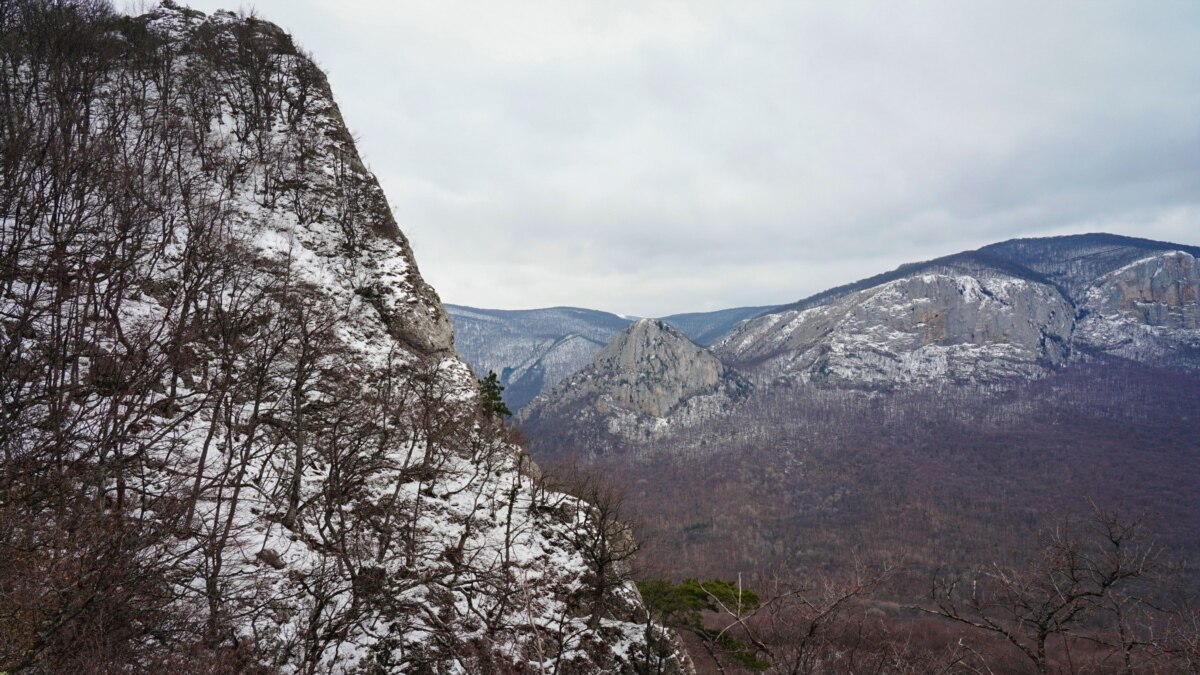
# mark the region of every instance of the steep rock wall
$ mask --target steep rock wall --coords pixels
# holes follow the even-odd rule
[[[1075,312],[1068,301],[1053,287],[1023,279],[993,274],[975,276],[928,273],[903,278],[847,295],[829,304],[763,316],[742,325],[713,348],[723,358],[765,378],[785,377],[868,385],[943,378],[984,380],[1017,375],[1034,375],[1044,368],[1065,362]]]
[[[648,622],[635,589],[616,566],[596,567],[583,553],[623,533],[588,504],[549,489],[496,422],[480,412],[473,376],[453,352],[450,325],[434,291],[424,282],[375,178],[364,168],[320,70],[270,22],[224,13],[207,16],[169,3],[141,17],[118,17],[102,3],[20,1],[0,12],[6,123],[0,214],[0,550],[17,551],[0,568],[0,619],[0,671],[327,672],[501,672],[530,668],[585,673],[688,668],[670,634]]]

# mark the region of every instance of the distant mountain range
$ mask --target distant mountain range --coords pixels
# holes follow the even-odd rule
[[[455,329],[457,350],[480,377],[494,370],[505,388],[504,397],[510,409],[517,411],[538,395],[585,366],[614,336],[632,324],[635,319],[595,310],[567,307],[521,310],[484,309],[445,304]],[[744,307],[711,312],[678,314],[662,318],[697,344],[707,346],[725,334],[741,321],[768,311],[773,307]]]
[[[600,472],[631,488],[633,501],[656,543],[649,557],[663,565],[685,560],[684,574],[729,574],[776,565],[851,566],[858,536],[901,559],[921,551],[918,568],[927,575],[944,561],[987,559],[998,550],[1018,550],[1021,540],[1058,513],[1095,503],[1153,513],[1166,545],[1187,555],[1200,554],[1200,532],[1193,511],[1200,489],[1200,247],[1103,234],[1014,240],[899,268],[734,322],[706,349],[665,321],[638,321],[614,337],[591,362],[523,406],[515,420],[540,463],[568,460],[598,465]]]
[[[1188,365],[1200,354],[1195,296],[1197,247],[1108,234],[1003,241],[977,250],[911,264],[780,307],[750,307],[666,316],[660,319],[757,383],[778,378],[865,387],[890,387],[918,381],[988,382],[1017,377],[1035,377],[1071,361],[1097,354]],[[500,377],[508,404],[515,412],[587,365],[613,337],[633,323],[633,319],[599,311],[567,307],[527,310],[495,310],[446,305],[455,327],[457,349],[480,376],[493,369]]]

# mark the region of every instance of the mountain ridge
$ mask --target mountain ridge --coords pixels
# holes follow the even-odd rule
[[[757,391],[759,398],[795,385],[871,390],[963,384],[1005,387],[1016,382],[1041,378],[1089,359],[1114,357],[1187,368],[1200,368],[1200,287],[1195,254],[1200,248],[1112,235],[1076,235],[1057,238],[1010,240],[979,249],[918,262],[831,289],[738,322],[708,350]],[[662,410],[609,412],[610,425],[597,420],[598,408],[569,412],[550,398],[605,400],[596,385],[613,379],[598,358],[580,371],[588,377],[564,379],[563,385],[532,401],[517,422],[532,423],[530,436],[575,436],[566,430],[575,424],[616,434],[596,447],[620,447],[622,434],[630,442],[643,442],[650,428],[669,430],[696,426],[698,418],[676,417]],[[615,421],[640,414],[642,422]]]
[[[517,310],[486,309],[447,303],[446,308],[456,330],[456,346],[478,377],[484,377],[488,371],[495,371],[505,389],[504,399],[515,413],[537,396],[586,365],[614,336],[634,322],[636,318],[595,310],[566,306]],[[761,311],[761,306],[671,315],[660,319],[675,326],[694,341],[705,343],[728,331],[729,327]]]

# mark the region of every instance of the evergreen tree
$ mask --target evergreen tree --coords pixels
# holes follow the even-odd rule
[[[510,417],[512,413],[503,400],[502,394],[504,387],[499,382],[495,371],[490,370],[484,379],[479,379],[481,409],[486,415],[494,417],[498,416],[502,418]]]

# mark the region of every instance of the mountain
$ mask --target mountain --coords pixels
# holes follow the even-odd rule
[[[720,414],[748,391],[748,384],[711,354],[663,320],[640,319],[620,333],[599,352],[590,364],[536,399],[516,418],[516,423],[536,437],[543,418],[553,420],[569,417],[575,421],[568,435],[560,439],[565,446],[579,447],[584,436],[592,446],[608,434],[651,438],[663,429],[661,422],[668,416],[687,423]],[[602,422],[597,428],[591,421]]]
[[[771,397],[783,387],[809,385],[870,391],[945,384],[1004,385],[1040,378],[1088,359],[1118,357],[1151,364],[1200,369],[1200,288],[1195,247],[1102,234],[1011,241],[910,265],[817,294],[792,304],[756,313],[750,308],[703,315],[688,315],[687,323],[705,334],[713,326],[730,329],[711,347],[712,360],[758,389],[758,397]],[[605,348],[586,369],[533,401],[517,421],[529,427],[532,438],[551,437],[572,446],[581,428],[624,429],[627,439],[646,438],[648,432],[628,423],[629,408],[603,402],[622,399],[629,373],[615,366],[613,351],[627,347],[627,334]],[[657,418],[660,431],[688,424],[687,383],[667,381],[688,373],[676,369],[654,374],[659,390],[685,392],[683,397],[636,412]],[[638,358],[674,360],[680,340],[668,337],[654,342],[666,350],[662,355],[642,354]],[[601,433],[584,453],[611,446]],[[589,409],[577,402],[594,399],[601,402]]]
[[[854,567],[864,549],[905,565],[900,589],[927,588],[929,576],[999,558],[1017,562],[1024,542],[1058,515],[1089,507],[1152,513],[1164,545],[1176,556],[1193,557],[1200,532],[1190,508],[1200,492],[1200,310],[1196,247],[1107,235],[1015,240],[914,264],[827,291],[742,321],[701,356],[693,343],[689,357],[732,384],[716,390],[690,389],[688,368],[649,369],[648,364],[677,362],[679,339],[643,341],[633,368],[613,355],[629,351],[629,339],[617,338],[588,366],[524,408],[517,420],[539,462],[574,458],[630,487],[632,504],[645,525],[650,561],[695,576]],[[642,376],[666,405],[631,406],[630,383]],[[901,590],[894,600],[915,602]]]
[[[1153,258],[1157,254],[1179,251],[1195,257],[1200,255],[1200,247],[1104,233],[1038,238],[1015,239],[983,247],[980,252],[994,255],[1044,275],[1052,282],[1064,287],[1071,297],[1081,297],[1088,287],[1101,277],[1142,259]]]
[[[626,564],[635,542],[612,511],[553,490],[498,422],[480,410],[476,382],[453,350],[451,324],[434,290],[424,281],[375,177],[365,168],[321,70],[280,28],[264,20],[221,12],[208,16],[169,2],[141,16],[120,16],[105,2],[17,0],[2,10],[3,182],[0,186],[0,603],[0,672],[515,672],[533,668],[578,673],[689,669],[671,634],[649,621]]]
[[[587,365],[606,343],[634,321],[629,318],[591,309],[564,307],[525,310],[494,310],[447,304],[446,308],[454,325],[456,348],[479,378],[494,370],[505,389],[503,398],[512,411],[517,412],[537,396]],[[745,319],[761,314],[768,307],[746,307],[708,312],[671,315],[662,319],[699,344],[707,346]]]
[[[455,328],[457,349],[478,376],[483,378],[489,370],[496,372],[503,387],[505,403],[515,412],[540,393],[586,365],[608,340],[631,323],[629,319],[600,311],[566,307],[526,310],[497,310],[445,305]]]
[[[983,382],[1036,376],[1088,355],[1108,355],[1193,367],[1200,363],[1200,334],[1196,330],[1200,312],[1195,264],[1198,248],[1110,235],[1083,235],[1042,240],[1015,240],[968,252],[915,264],[825,292],[744,323],[713,347],[722,358],[763,376],[854,386],[896,386],[907,382],[939,380]]]

